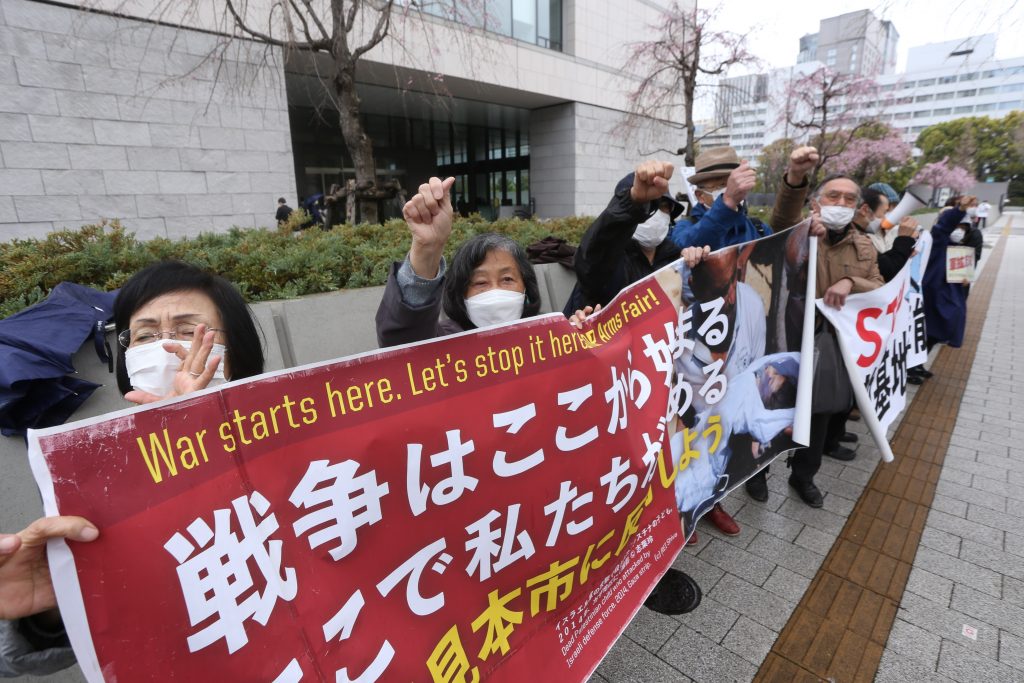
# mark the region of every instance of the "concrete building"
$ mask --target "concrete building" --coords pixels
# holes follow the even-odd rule
[[[89,9],[32,0],[0,0],[0,81],[6,94],[0,101],[0,239],[43,235],[53,229],[119,217],[142,237],[193,235],[201,231],[272,224],[276,198],[314,194],[353,175],[334,111],[322,83],[324,61],[223,35],[231,23],[182,2],[92,0]],[[499,206],[532,205],[540,216],[597,213],[604,207],[614,183],[644,155],[681,146],[678,131],[654,120],[626,130],[623,119],[636,78],[622,71],[629,43],[644,39],[668,0],[630,0],[628,9],[613,0],[530,0],[497,3],[471,27],[411,10],[395,16],[391,38],[367,53],[357,75],[366,130],[374,141],[379,178],[398,180],[408,192],[433,173],[457,176],[456,194],[468,207],[497,214]],[[385,213],[398,214],[398,202]]]
[[[1024,110],[1024,57],[1005,60],[995,60],[996,37],[993,33],[912,48],[909,53],[907,73],[878,77],[884,109],[880,118],[901,132],[905,141],[912,144],[926,127],[949,120],[970,116],[1001,117],[1014,110]]]
[[[818,33],[805,35],[800,40],[798,63],[817,61],[836,71],[864,76],[873,76],[894,73],[896,64],[896,51],[898,40],[898,33],[891,22],[877,18],[871,10],[864,9],[821,20]]]

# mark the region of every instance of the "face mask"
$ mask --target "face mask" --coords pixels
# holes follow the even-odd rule
[[[976,207],[971,207],[966,210],[966,215],[971,218],[972,218],[976,217],[977,211]]]
[[[960,243],[965,235],[965,230],[961,228],[955,228],[950,234],[950,238],[951,242],[956,243]]]
[[[836,205],[834,206],[822,206],[820,214],[822,222],[830,231],[841,231],[851,222],[855,214],[855,209]]]
[[[670,215],[663,211],[659,210],[645,222],[638,225],[634,233],[633,237],[642,247],[650,249],[657,247],[666,238],[670,224]]]
[[[467,314],[471,322],[477,327],[482,327],[514,321],[521,318],[525,302],[525,293],[496,288],[466,299]]]
[[[163,349],[163,342],[154,342],[127,349],[125,353],[125,365],[131,387],[162,397],[171,393],[174,379],[182,363],[176,355]],[[210,356],[218,356],[222,359],[213,378],[208,386],[215,386],[226,382],[223,370],[226,350],[224,345],[214,343]],[[187,350],[191,348],[191,341],[178,341]]]
[[[871,220],[865,228],[865,232],[869,234],[873,234],[877,233],[880,229],[882,220],[880,218],[876,218]]]
[[[709,207],[725,192],[726,188],[723,187],[715,190],[700,190],[706,195],[710,195],[710,202],[705,205]]]

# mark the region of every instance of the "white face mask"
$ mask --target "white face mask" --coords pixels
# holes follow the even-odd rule
[[[175,376],[181,367],[182,361],[173,353],[164,350],[162,342],[158,341],[130,348],[125,351],[125,366],[132,388],[162,397],[171,393]],[[213,378],[208,386],[215,386],[226,382],[223,370],[226,350],[224,345],[214,343],[210,356],[219,356],[221,359]],[[191,348],[191,341],[178,341],[187,350]]]
[[[658,209],[647,221],[638,225],[634,233],[633,237],[642,247],[650,249],[658,246],[665,238],[668,233],[671,220],[669,214]]]
[[[977,213],[977,208],[975,207],[971,207],[966,210],[966,215],[971,218],[972,218],[976,217]]]
[[[522,316],[526,297],[524,293],[495,288],[469,298],[465,299],[467,314],[471,322],[477,327],[482,327],[519,320]]]
[[[865,228],[865,232],[869,234],[873,234],[877,233],[880,229],[882,220],[879,218],[873,218],[868,224]]]
[[[727,187],[722,187],[715,190],[700,190],[706,195],[710,195],[711,198],[709,203],[705,206],[710,207],[725,191]]]
[[[828,230],[837,231],[841,231],[852,221],[855,214],[855,209],[836,205],[832,206],[821,206],[820,214],[822,222]]]
[[[950,234],[950,238],[951,242],[959,244],[963,239],[965,235],[965,230],[962,228],[955,228]]]

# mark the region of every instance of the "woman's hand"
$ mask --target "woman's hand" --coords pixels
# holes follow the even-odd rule
[[[420,185],[419,190],[403,207],[403,216],[412,235],[412,242],[409,255],[413,270],[421,278],[432,279],[437,276],[443,251],[452,231],[453,209],[450,194],[450,190],[456,180],[453,176],[442,180],[432,176],[428,182]]]
[[[682,250],[681,255],[688,268],[692,269],[697,265],[702,262],[704,258],[710,254],[710,247],[707,245],[703,247],[687,247]]]
[[[46,555],[46,543],[48,539],[61,538],[82,542],[94,541],[99,535],[97,528],[84,518],[71,516],[39,518],[18,534],[0,534],[0,619],[12,620],[54,609],[56,601]]]
[[[210,357],[216,333],[201,323],[195,327],[191,348],[187,349],[181,344],[176,342],[163,342],[164,350],[175,354],[183,363],[175,376],[171,392],[164,397],[140,390],[133,390],[125,394],[125,399],[137,404],[144,404],[184,395],[206,388],[214,376],[223,359],[219,356]],[[197,338],[202,341],[196,343]]]
[[[591,314],[599,312],[603,307],[599,304],[595,307],[585,306],[582,310],[578,310],[568,318],[570,324],[578,330],[582,330],[586,318]]]

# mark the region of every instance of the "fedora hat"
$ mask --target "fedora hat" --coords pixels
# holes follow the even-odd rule
[[[697,156],[695,164],[695,174],[686,179],[691,184],[696,184],[713,179],[727,176],[740,165],[740,160],[732,147],[716,147],[703,152]]]

